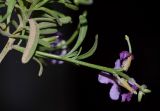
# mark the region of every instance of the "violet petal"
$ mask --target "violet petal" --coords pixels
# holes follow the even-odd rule
[[[110,90],[110,94],[109,92],[110,95],[110,98],[113,100],[118,100],[120,95],[119,87],[116,83],[114,84],[113,84]]]
[[[120,69],[121,67],[121,63],[120,59],[117,59],[115,63],[115,65],[114,69]]]
[[[100,83],[107,84],[109,83],[114,84],[115,83],[114,80],[111,79],[99,74],[98,76],[98,80]]]
[[[109,84],[107,83],[115,84],[115,78],[109,73],[102,71],[101,72],[98,76],[98,80],[100,83]]]
[[[127,51],[122,51],[120,54],[120,60],[124,60],[125,59],[129,56],[129,52]]]
[[[133,93],[128,92],[130,93],[125,93],[121,95],[122,97],[121,103],[122,102],[128,101],[129,102],[131,100]]]

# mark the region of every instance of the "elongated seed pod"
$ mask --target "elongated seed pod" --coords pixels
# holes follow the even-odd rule
[[[26,63],[31,59],[34,54],[34,53],[36,50],[37,44],[38,46],[39,34],[39,29],[37,24],[35,20],[31,19],[29,19],[29,23],[30,27],[29,31],[30,29],[29,33],[30,31],[27,44],[25,49],[24,50],[22,57],[22,63]]]

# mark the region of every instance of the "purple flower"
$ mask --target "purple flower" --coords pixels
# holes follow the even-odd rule
[[[65,44],[65,40],[62,39],[62,34],[60,33],[55,34],[57,35],[57,39],[52,43],[51,42],[51,47],[54,47],[52,48],[59,46],[63,45],[62,46],[61,49],[55,50],[57,51],[54,51],[50,52],[56,55],[63,56],[67,53],[67,46]],[[51,61],[52,64],[62,64],[65,62],[57,60],[53,59]]]
[[[108,83],[112,84],[109,94],[112,100],[118,100],[120,95],[120,90],[118,85],[116,81],[118,80],[113,76],[106,72],[101,72],[98,77],[98,81],[101,83],[106,84],[110,84]]]
[[[122,97],[122,98],[121,102],[125,102],[125,101],[129,102],[131,100],[132,96],[134,93],[134,92],[127,92],[129,93],[125,93],[121,95]],[[134,91],[135,90],[136,91],[138,88],[134,83],[129,81],[130,84]]]
[[[133,94],[129,92],[127,93],[125,93],[120,96],[122,96],[122,100],[120,101],[124,102],[127,101],[128,103],[131,99]]]
[[[115,67],[113,68],[118,69],[122,69],[123,71],[127,71],[130,66],[131,62],[133,58],[133,55],[127,51],[122,51],[119,56],[119,60],[118,58],[115,63]]]
[[[132,92],[122,93],[121,95],[121,93],[119,79],[118,79],[114,76],[106,72],[101,72],[98,77],[98,81],[103,84],[112,84],[109,94],[111,99],[114,100],[118,100],[120,98],[120,94],[122,98],[121,102],[122,101],[123,102],[127,101],[129,102],[131,100],[132,96],[134,94],[134,90],[135,91],[138,89],[137,86],[132,83],[131,85],[129,81],[129,84],[132,89]]]
[[[111,99],[113,100],[117,100],[120,98],[120,94],[122,98],[121,102],[130,101],[135,90],[136,91],[138,89],[136,85],[131,81],[129,81],[127,82],[126,80],[122,79],[119,77],[114,76],[109,73],[105,72],[102,71],[99,75],[98,77],[98,81],[101,83],[106,84],[112,84],[109,94]],[[128,60],[128,57],[131,57],[131,54],[130,53],[126,51],[122,51],[120,54],[120,58],[116,60],[115,65],[115,67],[113,68],[117,69],[121,69],[124,61]],[[130,91],[126,93],[121,93],[120,86],[122,86],[128,89]]]
[[[120,56],[120,60],[124,60],[127,59],[128,56],[129,58],[130,54],[128,51],[122,51],[119,56]]]

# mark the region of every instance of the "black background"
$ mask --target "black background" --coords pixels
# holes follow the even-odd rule
[[[118,57],[119,52],[127,49],[127,45],[124,39],[125,34],[129,35],[132,45],[134,57],[134,60],[129,71],[129,75],[133,77],[141,84],[146,84],[152,91],[152,93],[144,96],[141,103],[136,102],[138,97],[134,96],[132,101],[128,103],[122,103],[120,101],[112,101],[109,97],[108,93],[110,86],[100,84],[97,80],[97,75],[99,71],[66,63],[63,65],[49,65],[45,67],[44,74],[40,79],[37,75],[38,66],[33,60],[28,64],[22,65],[21,61],[21,54],[14,51],[10,52],[0,66],[0,111],[85,111],[89,110],[100,111],[145,111],[150,108],[157,109],[156,102],[160,97],[160,91],[158,55],[159,50],[158,50],[159,26],[159,20],[158,16],[159,12],[158,3],[154,2],[142,2],[131,0],[123,0],[119,1],[113,0],[108,1],[104,0],[95,0],[94,5],[87,7],[88,11],[89,31],[86,40],[83,44],[84,50],[90,49],[94,41],[94,37],[96,33],[99,33],[99,45],[95,54],[85,61],[106,66],[113,67],[115,61]],[[1,48],[4,44],[1,40]]]

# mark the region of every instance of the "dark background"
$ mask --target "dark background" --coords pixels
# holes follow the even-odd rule
[[[94,5],[87,7],[88,11],[89,31],[86,40],[83,44],[84,49],[87,51],[92,45],[94,41],[94,37],[96,33],[99,33],[99,45],[95,54],[85,61],[106,66],[113,67],[115,61],[118,57],[119,52],[127,49],[127,45],[124,39],[125,34],[129,35],[132,44],[134,59],[129,71],[130,76],[134,77],[140,84],[146,84],[152,91],[152,93],[144,96],[141,103],[136,102],[138,97],[134,96],[132,101],[128,103],[122,103],[120,101],[113,101],[110,99],[108,94],[110,86],[100,84],[97,80],[97,75],[99,71],[66,63],[62,65],[48,65],[45,69],[42,77],[40,79],[37,75],[38,70],[38,66],[33,60],[28,64],[22,65],[21,61],[21,54],[14,51],[10,52],[0,66],[0,111],[85,111],[89,110],[100,111],[145,111],[151,108],[157,109],[156,101],[160,99],[160,88],[158,59],[158,39],[160,35],[157,27],[159,27],[159,12],[158,3],[154,2],[142,2],[131,0],[123,0],[119,1],[113,0],[108,1],[104,0],[95,0]],[[5,44],[1,41],[2,47]]]

